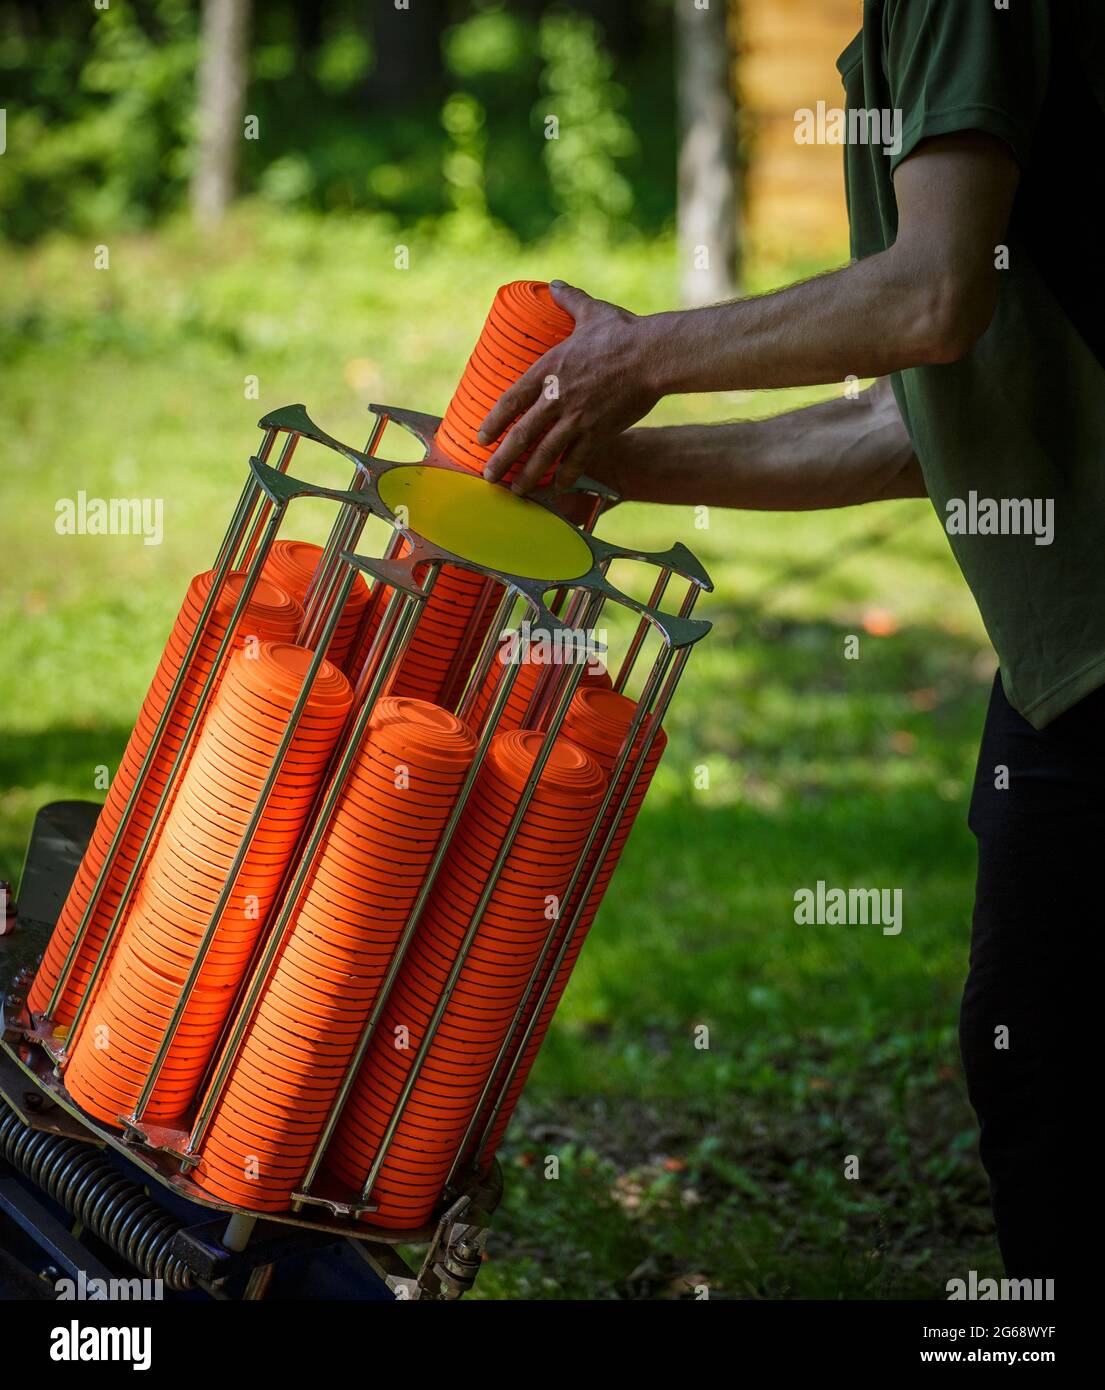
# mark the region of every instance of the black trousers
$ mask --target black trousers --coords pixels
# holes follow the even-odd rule
[[[1102,1148],[1095,1122],[1101,1123],[1102,942],[1105,931],[1105,686],[1038,732],[1009,705],[998,678],[991,694],[968,821],[978,843],[979,861],[969,973],[961,1011],[960,1042],[970,1098],[980,1122],[980,1155],[988,1174],[1001,1251],[1011,1278],[1054,1278],[1056,1298],[1085,1289],[1101,1237]]]

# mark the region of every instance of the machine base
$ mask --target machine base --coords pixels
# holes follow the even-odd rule
[[[145,1148],[85,1115],[69,1097],[50,1057],[32,1031],[22,997],[71,885],[100,809],[94,802],[62,801],[44,806],[36,816],[24,865],[14,931],[0,936],[0,982],[7,991],[0,1005],[0,1098],[28,1129],[94,1146],[135,1175],[168,1210],[187,1210],[191,1219],[174,1235],[173,1250],[195,1274],[196,1287],[212,1293],[241,1275],[264,1269],[266,1289],[281,1263],[345,1241],[354,1249],[354,1267],[369,1275],[378,1291],[361,1297],[456,1298],[472,1284],[486,1238],[488,1219],[501,1198],[502,1178],[497,1163],[488,1177],[448,1205],[435,1224],[413,1231],[387,1231],[330,1214],[325,1206],[312,1204],[301,1212],[257,1215],[215,1199],[192,1183],[169,1151]],[[49,1254],[51,1267],[66,1267],[78,1258],[97,1264],[91,1253],[68,1236],[63,1222],[6,1162],[0,1148],[0,1216],[15,1225]],[[394,1247],[429,1245],[419,1272],[409,1269]],[[244,1249],[234,1250],[219,1239],[232,1229],[247,1232]],[[255,1292],[238,1296],[264,1296],[255,1280]]]

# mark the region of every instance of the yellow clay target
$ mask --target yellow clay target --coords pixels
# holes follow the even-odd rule
[[[474,563],[527,579],[570,580],[582,576],[593,566],[592,554],[585,540],[570,524],[543,507],[479,476],[425,465],[393,467],[381,476],[378,487],[381,500],[393,513],[404,507],[405,524],[428,541]]]

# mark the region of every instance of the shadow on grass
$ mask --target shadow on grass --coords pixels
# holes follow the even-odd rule
[[[688,1298],[698,1296],[752,1298],[943,1298],[945,1281],[971,1268],[999,1273],[985,1186],[955,1045],[958,998],[966,961],[974,853],[957,807],[916,789],[837,807],[833,817],[800,800],[770,814],[744,806],[705,808],[687,800],[644,811],[501,1154],[507,1173],[507,1198],[494,1230],[486,1295],[561,1298]],[[819,877],[836,884],[893,884],[903,890],[903,931],[888,937],[876,926],[800,926],[793,921],[793,886]]]
[[[107,790],[97,784],[97,770],[106,767],[111,775],[115,771],[131,731],[121,726],[80,727],[69,725],[54,725],[40,730],[0,730],[0,841],[0,875],[14,882],[20,872],[34,817],[42,805],[57,799],[77,799],[102,802]]]

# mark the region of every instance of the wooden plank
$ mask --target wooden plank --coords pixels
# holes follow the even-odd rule
[[[750,0],[738,5],[740,46],[739,81],[751,161],[746,181],[747,217],[746,234],[750,244],[796,255],[838,254],[848,245],[843,185],[843,152],[840,146],[796,144],[794,111],[814,107],[820,99],[830,106],[842,105],[843,92],[835,61],[862,25],[862,0]]]

